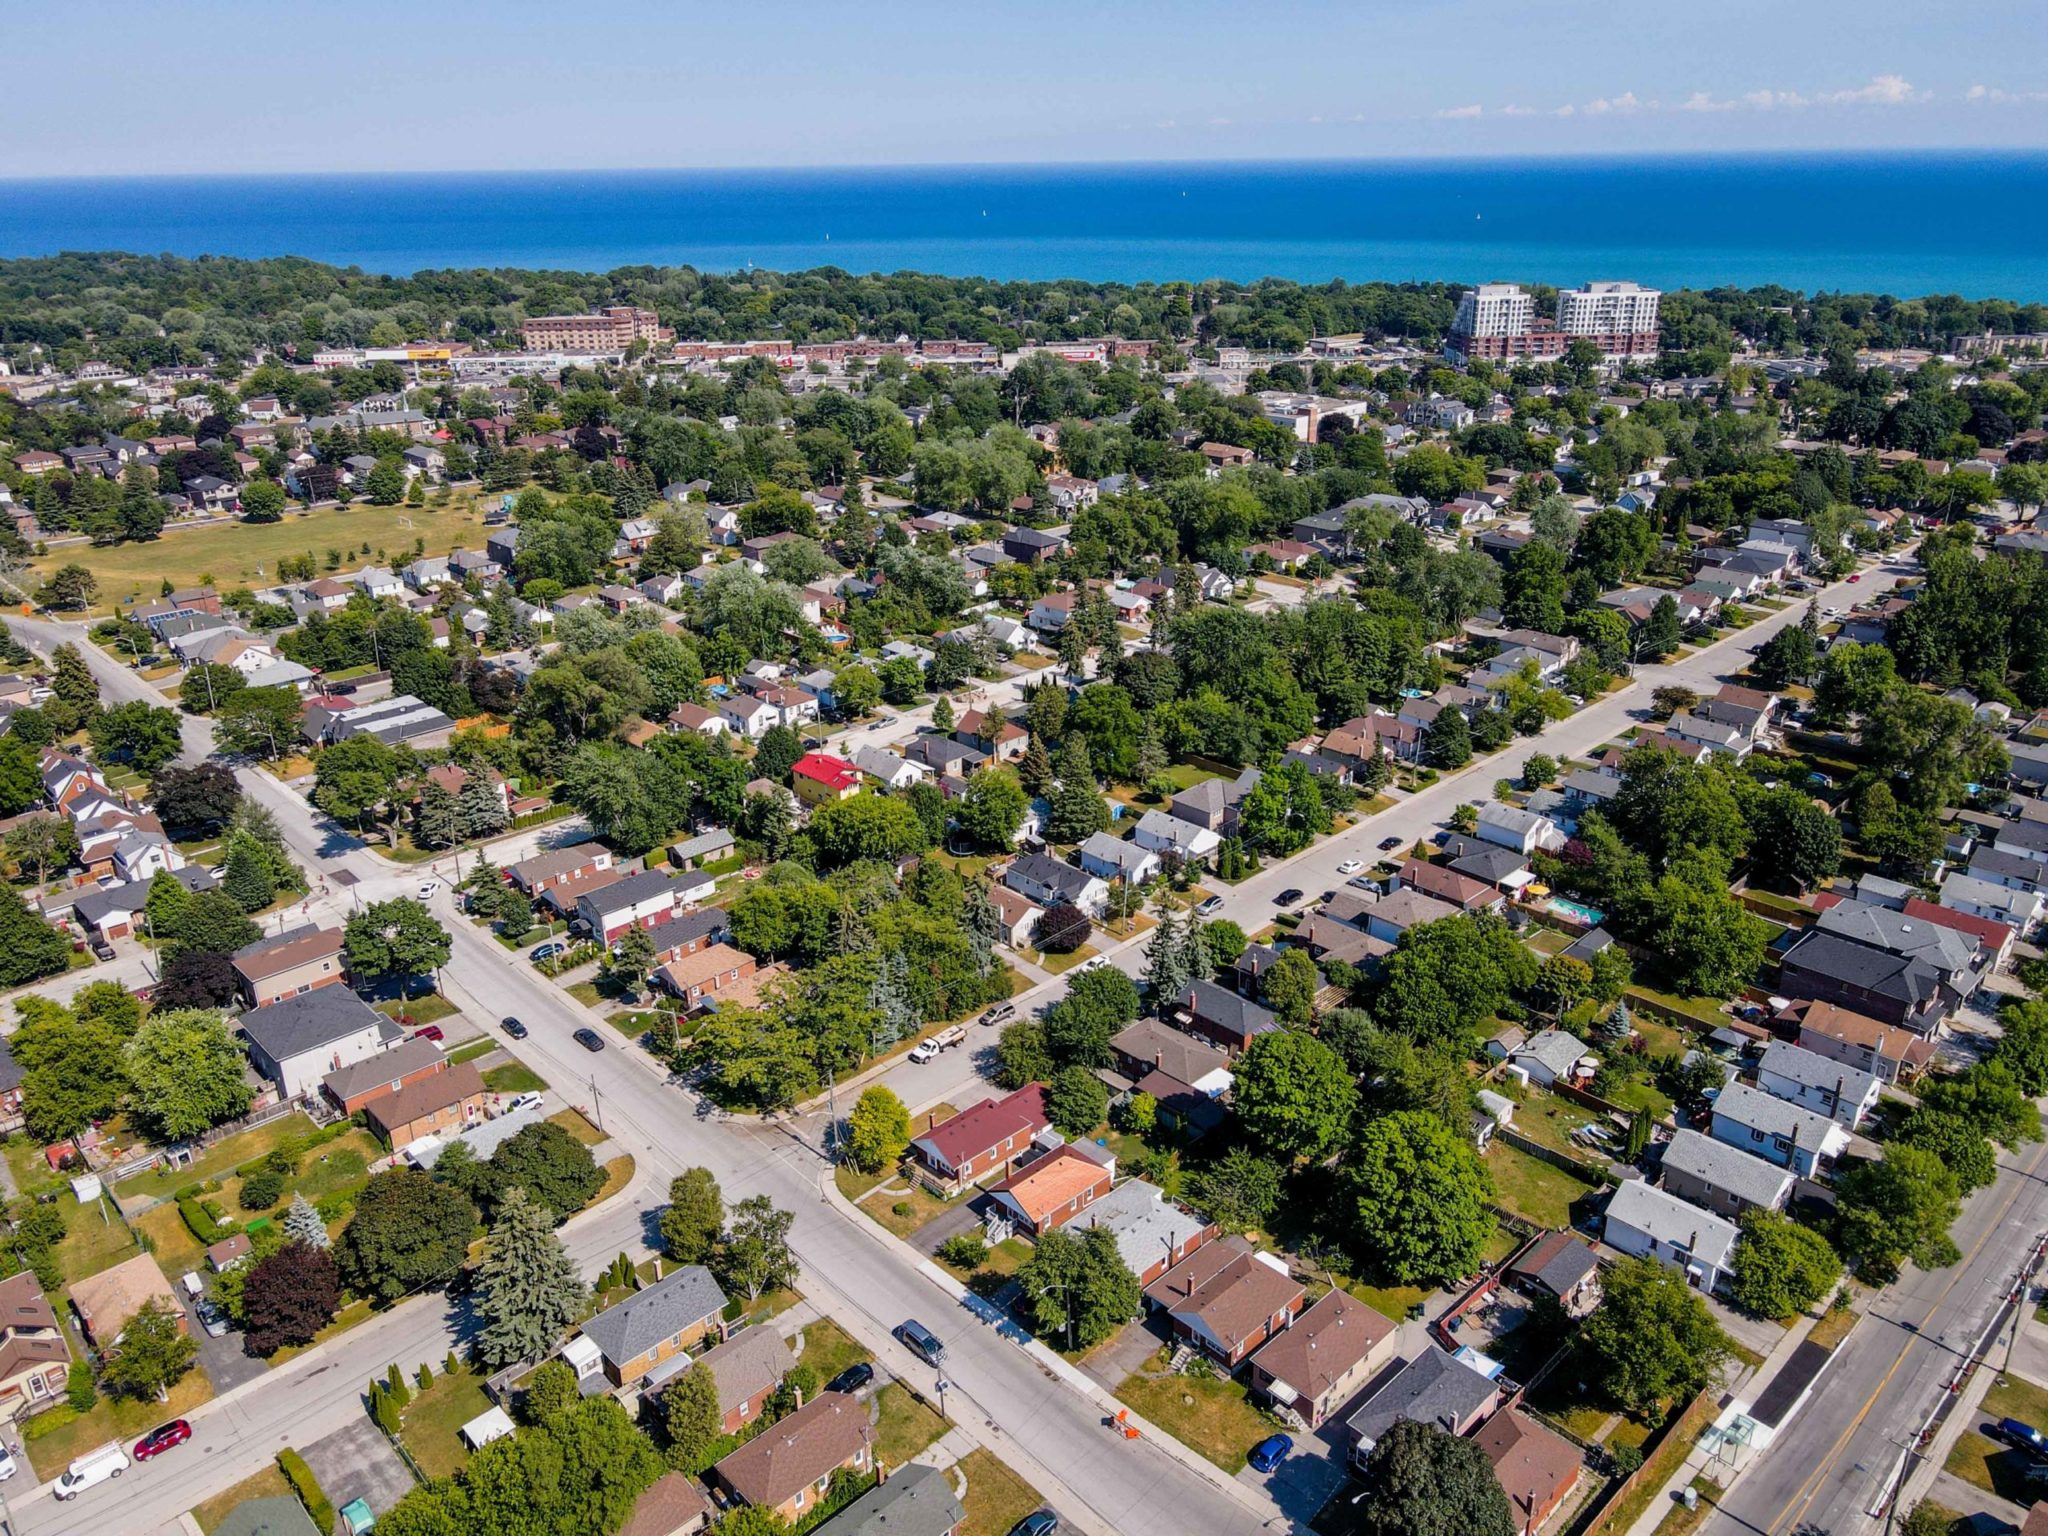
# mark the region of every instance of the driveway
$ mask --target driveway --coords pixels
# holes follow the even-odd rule
[[[1087,1374],[1112,1392],[1163,1348],[1169,1342],[1165,1329],[1150,1316],[1130,1322],[1113,1337],[1089,1353],[1080,1366]]]
[[[914,1232],[909,1240],[915,1250],[930,1257],[950,1238],[980,1228],[982,1211],[989,1197],[979,1194],[957,1199],[946,1211]]]
[[[1304,1529],[1347,1479],[1347,1464],[1341,1416],[1333,1415],[1317,1433],[1294,1433],[1295,1448],[1272,1474],[1260,1474],[1248,1465],[1237,1474],[1238,1481],[1252,1488],[1262,1488],[1299,1527]]]
[[[218,1398],[235,1387],[265,1375],[269,1368],[264,1360],[244,1354],[243,1333],[233,1330],[217,1338],[208,1335],[195,1310],[188,1301],[186,1305],[189,1335],[196,1341],[198,1362]]]
[[[336,1510],[358,1497],[365,1499],[378,1516],[386,1514],[416,1484],[410,1470],[377,1426],[364,1417],[299,1450]]]

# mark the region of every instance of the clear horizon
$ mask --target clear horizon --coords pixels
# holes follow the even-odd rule
[[[142,175],[726,169],[1443,158],[1662,152],[2026,149],[2048,146],[2048,81],[2040,73],[2040,11],[2023,0],[1959,0],[1941,9],[1881,0],[1725,0],[1713,7],[1616,7],[1611,0],[1557,0],[1540,7],[1448,0],[1425,10],[1387,0],[1286,0],[1251,17],[1219,0],[1137,0],[1113,9],[1066,0],[967,9],[933,0],[899,0],[884,23],[816,0],[787,0],[776,16],[637,0],[600,0],[570,18],[537,0],[442,0],[425,31],[416,5],[364,0],[344,13],[230,0],[80,0],[21,19],[10,33],[11,133],[0,146],[0,179]],[[77,110],[80,59],[91,58],[92,111]]]

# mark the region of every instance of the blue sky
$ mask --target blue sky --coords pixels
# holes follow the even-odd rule
[[[317,5],[296,0],[69,0],[21,9],[9,29],[7,130],[0,134],[0,176],[262,172],[1320,158],[2048,145],[2048,32],[2037,0],[1711,0],[1432,0],[1267,1],[896,0],[883,6],[779,0],[741,4],[646,0],[416,0]]]

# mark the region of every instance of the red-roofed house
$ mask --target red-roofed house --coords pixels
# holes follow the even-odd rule
[[[1982,951],[1991,958],[1992,969],[2001,969],[2010,962],[2017,935],[2011,927],[1995,920],[1969,915],[1916,896],[1907,898],[1902,909],[1904,915],[1965,934],[1977,940]]]
[[[924,1183],[948,1198],[989,1175],[1004,1172],[1032,1145],[1035,1137],[1049,1126],[1045,1084],[1031,1083],[1000,1099],[986,1099],[931,1127],[911,1142],[911,1152]]]
[[[844,759],[819,752],[808,752],[798,759],[791,767],[791,785],[798,797],[807,804],[816,805],[850,798],[860,791],[863,778],[862,771]]]

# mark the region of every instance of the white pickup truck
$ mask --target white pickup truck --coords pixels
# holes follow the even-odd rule
[[[913,1063],[924,1063],[936,1059],[942,1051],[962,1044],[966,1041],[967,1033],[964,1026],[953,1025],[919,1042],[908,1055]]]

